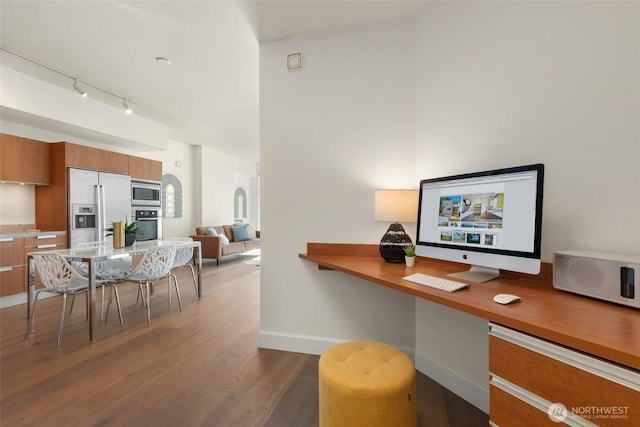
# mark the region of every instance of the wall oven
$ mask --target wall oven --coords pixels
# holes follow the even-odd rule
[[[136,241],[161,240],[162,238],[162,214],[161,207],[146,207],[134,206],[132,209],[132,218],[137,221]]]
[[[161,182],[151,181],[131,180],[131,205],[142,206],[161,206],[162,184]]]

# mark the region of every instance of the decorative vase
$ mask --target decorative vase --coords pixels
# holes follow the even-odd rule
[[[412,246],[411,238],[407,235],[403,227],[400,223],[392,223],[385,234],[380,241],[379,250],[380,254],[385,261],[393,263],[400,263],[405,262],[405,255],[404,248],[408,246]]]
[[[113,222],[113,248],[123,248],[125,245],[124,222]]]
[[[132,246],[135,242],[136,240],[135,238],[135,234],[131,233],[127,233],[124,237],[125,246],[130,247],[128,246]]]
[[[405,263],[407,267],[413,267],[415,263],[415,256],[405,256]]]

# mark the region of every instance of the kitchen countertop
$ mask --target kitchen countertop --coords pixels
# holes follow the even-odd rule
[[[33,237],[44,235],[63,235],[67,233],[64,231],[28,231],[24,232],[20,232],[0,233],[0,239],[7,238]]]

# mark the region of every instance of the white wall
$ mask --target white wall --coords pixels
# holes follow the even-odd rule
[[[409,22],[398,22],[328,36],[284,40],[261,45],[261,155],[262,211],[261,320],[259,339],[260,346],[320,354],[331,342],[353,339],[380,339],[408,349],[414,347],[414,306],[412,297],[335,272],[319,271],[315,265],[299,259],[297,253],[306,252],[306,242],[337,242],[378,243],[389,224],[373,220],[374,190],[382,188],[417,188],[413,176],[413,59],[412,28]],[[303,71],[291,72],[286,71],[286,54],[300,52],[303,56]]]
[[[640,254],[640,197],[636,197],[640,180],[640,34],[638,29],[640,2],[456,2],[452,4],[437,2],[429,6],[416,25],[416,178],[437,176],[496,167],[541,162],[546,166],[543,224],[543,260],[551,263],[554,251],[566,248]]]
[[[205,147],[195,147],[195,168],[201,175],[201,180],[195,190],[196,204],[196,225],[215,226],[234,223],[234,192],[237,187],[243,187],[247,193],[249,204],[260,189],[250,184],[257,176],[256,163]],[[251,215],[252,207],[248,206],[249,215]]]
[[[578,249],[640,254],[640,198],[636,196],[640,187],[640,38],[640,3],[529,2],[525,3],[480,2],[476,3],[433,3],[416,21],[416,179],[538,162],[546,164],[542,260],[552,262],[554,250]],[[461,395],[482,408],[487,408],[488,402],[480,390],[488,387],[486,344],[474,340],[474,334],[486,331],[486,321],[419,301],[417,311],[417,331],[416,350],[424,372],[438,378],[441,365],[461,374],[457,381],[452,374],[441,379],[453,389],[460,382]],[[453,343],[451,329],[443,325],[453,325],[463,342]],[[432,343],[447,343],[448,350]],[[616,209],[615,200],[625,200]]]
[[[0,225],[5,225],[10,224],[14,225],[23,224],[35,224],[35,185],[21,185],[13,183],[0,183]]]
[[[408,34],[410,23],[386,24],[340,33],[280,41],[261,46],[263,237],[262,294],[260,344],[295,351],[322,349],[305,343],[330,342],[343,339],[368,338],[409,346],[415,336],[416,367],[482,409],[488,411],[487,321],[421,300],[410,310],[404,297],[373,284],[338,273],[322,271],[296,257],[307,241],[374,243],[385,229],[371,220],[373,189],[387,187],[415,186],[423,178],[538,162],[547,165],[543,222],[543,261],[551,262],[554,250],[573,248],[640,254],[640,119],[640,2],[433,2],[415,20],[415,35]],[[288,74],[284,68],[286,53],[303,52],[306,70]]]

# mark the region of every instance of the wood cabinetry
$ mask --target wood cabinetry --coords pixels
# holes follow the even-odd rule
[[[105,171],[114,173],[129,174],[129,156],[124,154],[114,152],[90,147],[67,143],[61,143],[65,145],[65,167],[74,167],[92,170]]]
[[[135,179],[140,179],[158,181],[162,181],[162,164],[161,162],[138,157],[133,156],[129,156],[129,175]]]
[[[42,233],[25,237],[8,237],[0,238],[0,297],[22,293],[27,291],[29,275],[29,270],[28,253],[48,250],[63,249],[66,247],[66,238],[65,234]],[[36,287],[43,287],[37,280]]]
[[[49,184],[51,179],[50,152],[50,144],[43,142],[5,134],[0,134],[0,180],[4,181],[43,185]]]
[[[0,297],[20,293],[26,291],[24,276],[24,260],[23,256],[24,238],[20,237],[9,237],[5,238],[0,238]]]
[[[558,420],[570,425],[584,425],[584,420],[603,426],[635,425],[640,416],[640,374],[634,371],[522,333],[496,325],[491,325],[489,341],[490,397],[490,408],[491,422],[499,426],[522,425],[557,425]]]

